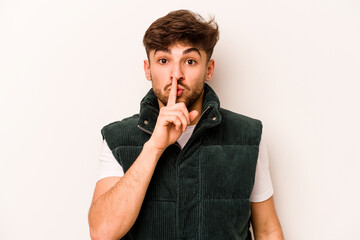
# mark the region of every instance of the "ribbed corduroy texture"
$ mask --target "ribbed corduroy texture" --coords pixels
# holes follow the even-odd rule
[[[139,216],[134,225],[123,239],[159,240],[164,239],[202,239],[206,240],[217,239],[239,239],[246,240],[250,239],[249,226],[251,213],[250,208],[250,197],[254,182],[256,166],[262,130],[262,125],[260,121],[220,108],[220,103],[215,93],[209,86],[205,85],[202,117],[196,127],[193,134],[183,149],[176,144],[169,146],[160,158],[149,186]],[[124,120],[109,124],[102,129],[102,135],[106,140],[116,159],[126,172],[139,155],[143,145],[150,137],[155,125],[158,114],[158,105],[155,94],[151,89],[141,102],[140,113]]]

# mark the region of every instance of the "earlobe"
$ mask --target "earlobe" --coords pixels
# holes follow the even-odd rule
[[[145,75],[147,80],[151,81],[151,75],[150,68],[150,64],[148,60],[144,60],[144,69]]]
[[[213,75],[214,70],[215,66],[215,62],[212,58],[211,61],[210,59],[207,65],[207,71],[205,79],[206,81],[210,81]]]

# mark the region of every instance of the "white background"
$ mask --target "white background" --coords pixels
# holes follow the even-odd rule
[[[211,85],[217,92],[224,107],[263,121],[269,152],[271,173],[275,191],[275,202],[286,239],[297,240],[360,239],[359,214],[360,153],[358,149],[360,128],[359,97],[360,83],[360,1],[351,0],[199,1],[96,1],[49,1],[45,0],[19,1],[0,0],[0,140],[0,239],[89,239],[87,215],[95,183],[102,140],[100,129],[107,124],[133,114],[139,110],[139,102],[151,86],[143,74],[143,60],[146,56],[142,44],[143,33],[152,22],[172,10],[182,8],[191,9],[204,15],[215,14],[221,34],[213,56],[216,61],[215,73]]]

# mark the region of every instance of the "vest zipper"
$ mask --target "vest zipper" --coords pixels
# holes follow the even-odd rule
[[[200,116],[198,123],[202,120],[201,119],[206,111],[211,107],[209,105],[202,113]],[[192,134],[192,135],[189,140],[194,136],[196,136],[198,131],[195,132],[195,128],[194,131],[195,134]]]
[[[211,107],[209,105],[202,113],[200,116],[199,120],[200,122],[201,118],[206,111]]]
[[[152,132],[144,128],[139,125],[138,124],[138,128],[142,130],[151,135],[152,135]]]
[[[199,134],[203,132],[206,129],[200,127],[197,132],[195,128],[193,134],[191,135],[188,141],[180,152],[180,153],[177,158],[177,185],[178,189],[177,196],[177,208],[179,208],[179,204],[180,202],[179,197],[181,193],[179,191],[179,184],[180,186],[179,179],[179,170],[183,157],[185,154],[187,150],[191,145],[188,144],[192,144]],[[198,123],[200,122],[205,112],[206,112],[209,110],[210,106],[208,106],[202,113],[200,116]],[[177,209],[176,216],[176,221],[178,225],[179,223],[178,211]],[[199,194],[198,199],[199,197],[199,204],[200,202],[200,191],[199,189]],[[201,238],[200,235],[200,233],[198,233],[199,240]],[[179,234],[179,229],[176,230],[177,234]],[[201,217],[200,216],[199,221],[201,221]],[[199,185],[200,187],[200,183],[199,181]],[[201,210],[199,209],[199,211],[203,211]]]

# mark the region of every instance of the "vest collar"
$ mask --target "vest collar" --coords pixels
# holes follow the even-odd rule
[[[208,84],[204,84],[204,96],[203,100],[202,111],[200,119],[196,127],[196,129],[203,127],[208,128],[213,127],[221,123],[221,116],[219,111],[220,107],[220,102],[216,94],[212,88]],[[151,88],[142,100],[140,104],[140,115],[138,125],[139,128],[150,134],[153,132],[157,119],[159,112],[159,107],[156,95]]]

